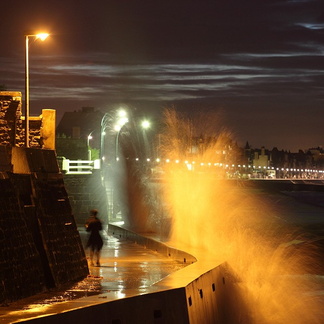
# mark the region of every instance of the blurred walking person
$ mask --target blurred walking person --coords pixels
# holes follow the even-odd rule
[[[86,229],[86,231],[91,233],[90,234],[86,245],[86,248],[90,248],[90,266],[94,266],[93,260],[95,256],[96,262],[96,266],[100,267],[100,253],[103,246],[103,241],[100,232],[102,229],[102,224],[101,222],[97,216],[98,214],[98,210],[94,209],[90,211],[90,216],[87,221],[85,225]]]

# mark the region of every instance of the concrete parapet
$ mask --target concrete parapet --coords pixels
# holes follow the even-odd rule
[[[76,323],[85,324],[94,323],[99,324],[103,323],[120,324],[156,324],[160,323],[167,324],[185,324],[189,323],[187,310],[185,300],[185,289],[175,289],[177,290],[164,291],[148,294],[135,296],[89,306],[85,304],[83,306],[71,311],[51,315],[22,321],[23,323],[46,324],[67,324]]]
[[[158,241],[131,231],[127,229],[115,225],[110,223],[108,227],[108,233],[114,236],[128,240],[144,246],[149,249],[157,252],[167,257],[171,258],[175,260],[189,264],[196,262],[197,260],[195,257],[188,253],[175,248],[170,247]]]
[[[246,303],[246,297],[243,296],[242,291],[240,287],[240,283],[234,275],[229,266],[225,263],[224,263],[206,272],[202,272],[200,276],[185,286],[189,319],[189,323],[194,324],[207,323],[228,324],[239,323],[244,324],[253,323],[252,318]]]
[[[125,316],[116,317],[114,309],[107,320],[117,319],[116,323],[182,323],[199,324],[203,323],[230,324],[236,323],[247,324],[253,322],[240,286],[240,283],[230,266],[225,262],[218,265],[202,256],[197,258],[186,252],[171,248],[160,242],[133,232],[115,225],[109,224],[109,234],[135,242],[160,253],[175,260],[183,261],[187,260],[188,266],[170,275],[151,287],[153,292],[145,296],[132,297],[122,303],[119,301],[115,304],[114,308],[123,306],[124,314],[132,313],[134,308],[136,308],[136,299],[141,298],[150,306],[150,300],[159,300],[163,305],[163,299],[167,300],[167,307],[163,308],[155,308],[155,310],[150,312],[148,307],[148,314],[152,314],[150,318],[145,318],[144,315],[140,318],[134,318],[128,321]],[[160,314],[158,319],[152,316],[153,313]],[[104,323],[102,320],[97,323]]]
[[[175,260],[183,261],[186,260],[188,266],[170,275],[153,286],[152,290],[158,291],[147,295],[146,299],[158,299],[166,296],[168,303],[168,307],[162,312],[159,321],[153,318],[147,321],[142,318],[141,320],[128,322],[122,320],[115,323],[182,323],[199,324],[204,323],[229,324],[238,323],[247,324],[253,322],[240,286],[240,283],[230,266],[225,262],[218,265],[203,254],[196,257],[186,252],[171,248],[160,242],[133,232],[110,223],[108,230],[110,234],[122,238],[135,242],[160,253]],[[134,307],[134,302],[130,301],[129,308],[123,310],[127,313]],[[163,291],[161,296],[159,291]]]

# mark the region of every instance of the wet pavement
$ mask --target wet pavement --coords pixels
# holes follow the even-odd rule
[[[63,312],[77,308],[137,295],[152,291],[152,286],[170,274],[186,266],[185,264],[162,255],[132,242],[104,234],[104,245],[101,257],[101,266],[97,267],[89,266],[90,275],[83,280],[70,286],[62,287],[61,289],[39,294],[7,305],[1,305],[0,310],[0,323],[10,323],[21,322],[33,318]],[[86,242],[87,233],[81,228],[79,230],[83,244]]]

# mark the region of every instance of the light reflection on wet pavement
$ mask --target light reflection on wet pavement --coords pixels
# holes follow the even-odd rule
[[[129,241],[122,240],[109,236],[106,241],[101,257],[101,267],[89,267],[90,275],[86,280],[92,281],[100,278],[101,286],[101,290],[117,290],[121,291],[129,289],[133,289],[144,290],[148,287],[159,281],[171,273],[183,268],[186,265],[173,260]]]
[[[95,267],[89,266],[90,275],[83,280],[61,289],[43,293],[11,303],[8,305],[1,305],[0,310],[0,323],[9,323],[13,317],[16,321],[23,317],[37,316],[38,312],[46,313],[46,308],[68,301],[80,299],[80,298],[98,295],[98,298],[107,298],[107,292],[118,298],[126,297],[127,291],[131,290],[133,294],[141,294],[147,292],[148,288],[174,272],[186,266],[186,264],[174,260],[132,242],[118,239],[112,236],[104,235],[104,245],[101,256],[101,267]],[[86,242],[86,237],[87,233],[81,229],[80,234],[83,244]],[[36,314],[23,315],[22,311]],[[88,257],[89,251],[86,251]]]

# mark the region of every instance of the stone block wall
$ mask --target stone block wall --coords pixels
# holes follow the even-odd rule
[[[0,100],[0,141],[2,145],[19,146],[19,142],[23,143],[24,139],[24,134],[22,133],[21,106],[21,101],[6,101]]]
[[[0,302],[7,300],[14,300],[32,295],[46,288],[45,275],[43,270],[41,257],[33,236],[32,224],[36,222],[33,218],[34,213],[30,213],[28,220],[21,205],[25,195],[24,191],[25,179],[21,179],[19,191],[16,181],[12,179],[5,173],[1,173],[0,186],[0,283]]]
[[[52,277],[56,286],[82,278],[88,274],[87,263],[79,234],[76,225],[67,193],[64,186],[63,177],[44,173],[46,174],[38,174],[37,179],[32,177],[32,185],[35,191],[35,196],[37,197],[36,210],[38,217],[38,221],[47,258],[50,268]]]
[[[83,226],[86,220],[89,216],[89,211],[92,209],[98,209],[99,213],[99,217],[104,225],[108,225],[108,217],[107,196],[105,187],[102,183],[101,178],[100,171],[95,171],[91,174],[78,175],[68,174],[64,174],[64,181],[65,187],[68,193],[75,220],[78,226]]]
[[[88,267],[80,236],[78,232],[67,193],[65,189],[63,178],[57,166],[55,152],[48,150],[17,148],[10,149],[0,145],[0,164],[6,171],[0,171],[0,303],[15,300],[35,294],[49,288],[58,287],[66,283],[73,282],[83,278],[88,274]],[[27,164],[15,169],[14,165],[21,159]],[[20,171],[24,173],[13,172],[13,170]]]
[[[21,101],[6,101],[0,100],[0,141],[1,145],[13,147],[23,147],[25,144],[25,119],[22,115],[21,110]],[[55,120],[56,112],[52,109],[43,109],[41,116],[29,118],[29,147],[38,148],[55,149]]]

